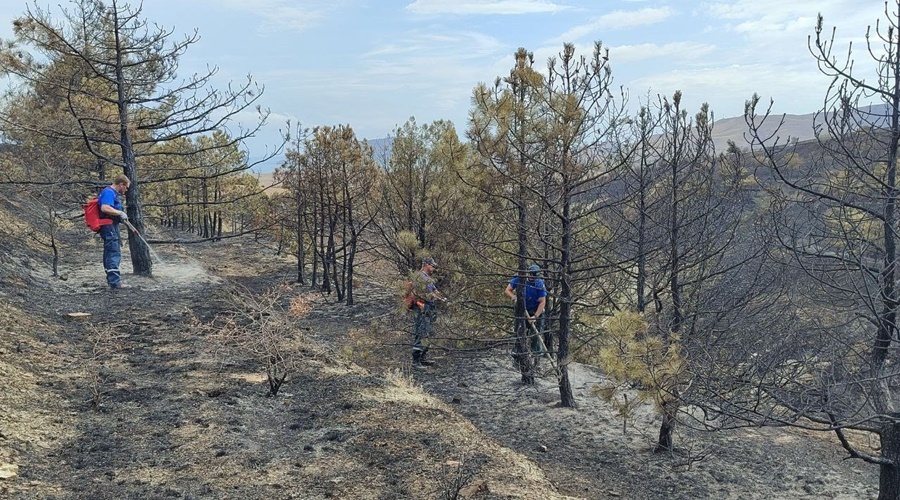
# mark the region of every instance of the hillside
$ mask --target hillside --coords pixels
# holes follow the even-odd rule
[[[747,148],[747,139],[745,135],[748,129],[743,116],[720,119],[715,120],[712,136],[717,151],[726,151],[729,141],[733,141],[739,148]],[[815,138],[813,124],[815,114],[810,113],[801,115],[784,115],[784,122],[780,124],[779,136],[784,139],[791,138],[796,141],[804,141]],[[373,158],[381,165],[386,165],[390,158],[392,143],[392,137],[367,140],[373,149]],[[781,115],[772,117],[761,129],[763,134],[772,133],[779,124]],[[273,174],[268,172],[259,173],[260,186],[269,187],[274,184]],[[280,188],[274,188],[269,192],[280,192]]]
[[[783,142],[789,137],[794,141],[806,141],[814,138],[814,114],[805,114],[803,115],[784,115],[782,124],[780,115],[774,116],[765,122],[759,131],[764,135],[771,134],[778,130],[778,136]],[[715,121],[712,135],[717,151],[725,151],[729,141],[733,141],[739,148],[747,148],[747,139],[746,135],[748,128],[743,117],[735,117],[731,118],[721,119]]]
[[[572,364],[570,369],[579,407],[557,408],[556,380],[549,369],[533,388],[522,386],[503,349],[473,352],[442,350],[438,365],[426,371],[411,371],[406,344],[409,319],[396,310],[390,279],[376,266],[362,270],[355,306],[335,305],[333,298],[290,283],[293,262],[270,254],[252,241],[160,247],[153,278],[131,276],[126,260],[123,273],[133,288],[112,292],[103,287],[97,238],[77,223],[63,230],[61,278],[50,277],[47,250],[20,237],[35,228],[13,215],[16,209],[4,201],[0,211],[0,371],[7,388],[0,395],[0,497],[16,499],[67,499],[178,498],[191,499],[449,498],[460,489],[466,498],[631,498],[635,499],[756,498],[874,498],[877,492],[877,468],[846,460],[831,437],[777,429],[755,429],[709,434],[683,428],[678,436],[679,451],[674,457],[649,452],[656,421],[650,407],[643,408],[636,419],[623,423],[613,410],[590,392],[605,376],[594,367]],[[285,346],[297,355],[289,377],[276,397],[267,397],[265,370],[249,354],[224,356],[211,341],[217,330],[199,327],[235,309],[234,294],[256,294],[282,283],[281,304],[307,304],[309,313],[291,317]],[[454,328],[451,309],[442,312],[438,332]],[[91,314],[81,321],[67,317],[75,312]]]

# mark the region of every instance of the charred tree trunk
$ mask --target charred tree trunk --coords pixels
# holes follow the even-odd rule
[[[673,451],[673,435],[677,424],[677,420],[671,413],[668,408],[664,407],[662,413],[663,419],[659,430],[658,441],[655,450],[656,452]]]
[[[129,230],[128,244],[134,273],[141,276],[152,276],[152,263],[148,247],[135,235]],[[127,209],[128,216],[131,223],[139,233],[143,233],[145,228],[142,217],[142,210],[140,194],[140,183],[132,177],[135,175],[133,167],[131,168],[126,168],[126,173],[132,181],[130,188],[126,193]],[[130,157],[133,165],[134,157],[129,148],[126,156]]]
[[[144,233],[143,214],[140,192],[140,182],[137,177],[135,151],[129,128],[130,122],[127,98],[124,53],[117,49],[115,65],[117,105],[119,121],[119,134],[124,170],[124,174],[129,178],[131,185],[126,193],[127,213],[131,223],[139,233]],[[152,263],[148,247],[129,230],[128,242],[134,274],[145,276],[152,276]],[[121,47],[123,42],[120,38],[119,30],[115,30],[116,47]]]
[[[683,321],[682,298],[682,286],[680,281],[681,259],[680,250],[681,240],[681,221],[679,217],[681,191],[679,173],[683,167],[679,159],[682,153],[681,148],[678,113],[672,123],[672,157],[670,161],[671,185],[671,192],[669,224],[669,290],[671,298],[671,324],[662,329],[661,333],[664,345],[668,348],[672,335],[680,333]],[[675,413],[677,409],[664,405],[663,412],[663,420],[660,427],[657,445],[657,450],[672,450],[673,442],[673,435],[676,424]],[[677,93],[673,103],[677,112],[679,101]]]
[[[526,293],[525,289],[526,283],[527,229],[527,212],[525,204],[525,198],[526,190],[524,185],[520,184],[519,191],[519,200],[517,204],[518,217],[517,224],[518,250],[518,284],[516,292],[517,298],[515,305],[515,361],[521,375],[522,382],[527,385],[535,384],[534,362],[530,349],[528,338],[529,331],[526,316]]]
[[[564,200],[561,224],[561,245],[560,262],[561,266],[559,330],[558,340],[559,344],[557,355],[559,376],[560,405],[564,407],[575,407],[574,396],[568,374],[569,350],[569,337],[571,318],[572,293],[571,284],[571,254],[572,240],[571,202],[568,193],[564,193],[562,199]]]
[[[347,258],[346,289],[346,305],[351,306],[353,305],[354,266],[355,256],[356,256],[358,236],[354,228],[351,232],[351,239],[349,243],[349,250]]]
[[[341,241],[340,274],[336,273],[336,282],[341,284],[338,296],[338,300],[342,301],[346,299],[347,291],[349,284],[347,280],[348,239],[347,232],[347,226],[351,223],[348,217],[348,210],[345,209],[341,224]]]
[[[50,247],[52,251],[52,277],[59,277],[58,271],[59,261],[59,251],[58,246],[56,243],[56,234],[55,230],[51,228],[50,235]]]
[[[522,384],[531,385],[535,384],[534,364],[528,340],[528,328],[527,321],[524,317],[525,313],[524,300],[517,300],[515,308],[516,312],[515,325],[515,335],[514,360],[520,372]]]
[[[881,453],[881,457],[885,462],[880,465],[879,492],[878,500],[900,500],[900,420],[900,415],[893,413],[894,420],[884,425],[881,429],[880,435]]]
[[[327,236],[325,233],[326,229],[323,225],[323,232],[322,247],[321,251],[323,255],[322,291],[328,294],[332,293],[332,276],[334,273],[334,266],[336,265],[334,253],[334,225],[330,220],[327,227]]]
[[[317,280],[319,263],[319,257],[317,249],[317,226],[318,216],[316,212],[317,208],[314,203],[312,207],[309,232],[310,240],[310,247],[312,262],[311,276],[310,283],[311,288],[315,288]]]
[[[305,206],[297,199],[297,231],[296,235],[297,255],[297,283],[301,284],[305,284],[304,272],[305,260],[304,224],[305,222],[304,212]]]
[[[636,290],[637,300],[636,305],[638,312],[644,313],[646,308],[647,256],[647,193],[649,189],[647,178],[647,168],[646,155],[642,153],[640,160],[638,195],[637,257],[637,283]],[[641,138],[643,146],[641,151],[646,151],[646,142],[649,131],[642,131]]]
[[[201,203],[200,211],[202,215],[202,219],[199,221],[200,227],[200,233],[203,238],[209,238],[211,233],[210,223],[209,196],[209,192],[207,180],[203,179],[201,182]]]

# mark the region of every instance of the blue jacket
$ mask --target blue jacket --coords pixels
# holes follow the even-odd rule
[[[541,298],[547,297],[547,293],[545,285],[542,279],[537,278],[533,281],[526,279],[525,282],[525,305],[527,310],[534,311],[537,307]],[[519,283],[519,277],[513,277],[510,282],[510,285],[515,291]]]
[[[118,192],[111,186],[107,186],[102,190],[98,196],[98,207],[101,208],[100,214],[100,218],[111,219],[118,221],[118,217],[113,217],[107,214],[102,211],[102,206],[107,205],[111,206],[117,210],[122,211],[124,207]]]

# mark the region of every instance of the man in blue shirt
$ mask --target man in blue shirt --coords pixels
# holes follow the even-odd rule
[[[540,356],[543,352],[541,344],[541,337],[544,326],[544,315],[547,293],[544,281],[540,277],[540,267],[533,263],[528,269],[524,285],[525,319],[534,325],[536,332],[529,330],[530,344],[530,350],[536,356]],[[517,299],[517,290],[521,279],[517,276],[511,279],[505,290],[505,294],[515,303]]]
[[[128,220],[121,198],[130,186],[130,179],[124,175],[119,175],[114,179],[113,183],[102,190],[98,196],[98,203],[101,219],[105,219],[102,223],[99,233],[103,241],[103,263],[106,274],[107,283],[111,289],[123,288],[119,266],[121,259],[121,254],[119,232],[119,222],[123,222]]]

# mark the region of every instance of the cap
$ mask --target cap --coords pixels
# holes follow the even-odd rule
[[[537,265],[537,264],[533,264],[528,267],[527,271],[530,273],[535,274],[539,273],[541,270],[540,266]]]
[[[429,265],[433,267],[437,267],[437,263],[436,262],[432,257],[427,257],[422,259],[422,265]]]

